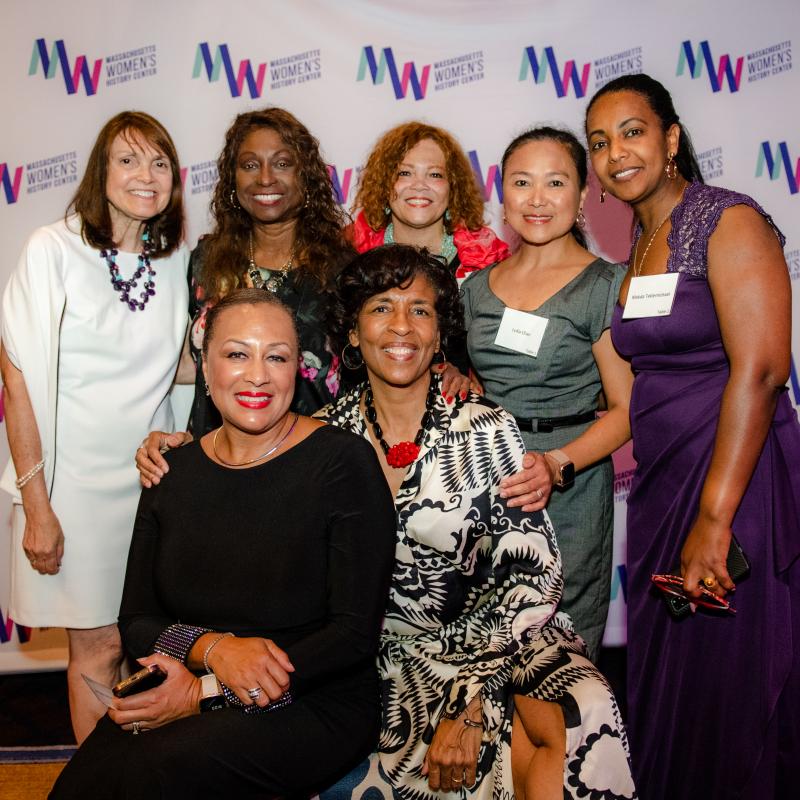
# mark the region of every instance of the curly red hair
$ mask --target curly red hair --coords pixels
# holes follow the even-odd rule
[[[445,168],[450,190],[448,208],[450,218],[445,220],[446,232],[451,233],[460,226],[473,231],[477,230],[483,226],[484,201],[469,161],[455,138],[445,130],[419,122],[408,122],[391,129],[382,135],[373,148],[362,171],[353,210],[362,209],[368,223],[375,231],[384,228],[388,221],[385,213],[396,178],[398,166],[408,151],[423,140],[432,140],[441,148],[445,157]]]

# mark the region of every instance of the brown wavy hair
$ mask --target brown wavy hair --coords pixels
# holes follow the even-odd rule
[[[110,148],[117,136],[130,140],[139,135],[167,157],[171,165],[172,177],[172,192],[165,210],[150,221],[151,240],[155,257],[167,256],[176,249],[183,236],[183,192],[178,155],[172,139],[163,125],[150,115],[137,111],[124,111],[111,118],[100,131],[90,154],[83,177],[66,211],[66,216],[76,213],[80,217],[82,238],[89,245],[99,250],[115,247],[106,189]]]
[[[217,162],[219,177],[211,202],[211,211],[215,221],[215,231],[204,240],[205,256],[200,278],[206,297],[215,300],[230,291],[243,286],[248,260],[249,237],[253,227],[251,217],[235,202],[236,168],[239,150],[243,141],[251,131],[263,128],[273,129],[298,160],[298,185],[307,200],[299,210],[295,233],[297,270],[313,276],[326,288],[344,264],[354,256],[354,251],[342,234],[347,216],[335,201],[327,168],[321,156],[318,141],[299,120],[283,108],[271,108],[239,114],[226,133],[224,146]]]
[[[398,167],[406,153],[421,141],[427,139],[432,140],[441,148],[445,156],[445,169],[450,189],[448,208],[450,220],[445,219],[444,224],[448,233],[452,233],[456,227],[462,225],[470,230],[476,230],[483,226],[484,201],[469,161],[456,139],[445,130],[419,122],[408,122],[391,129],[382,135],[373,148],[362,171],[353,210],[362,209],[369,224],[376,231],[382,229],[389,221],[385,212],[396,177]]]

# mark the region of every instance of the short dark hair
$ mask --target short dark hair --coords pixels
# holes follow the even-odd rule
[[[666,132],[673,124],[677,124],[681,130],[678,148],[675,158],[675,163],[679,172],[686,180],[704,182],[688,130],[680,120],[669,92],[659,81],[644,73],[619,76],[606,84],[595,93],[587,106],[585,118],[588,122],[588,116],[594,103],[604,95],[626,91],[635,92],[645,99],[653,112],[660,120],[663,132]]]
[[[273,293],[262,289],[246,288],[233,291],[226,295],[216,303],[211,305],[206,315],[202,351],[204,359],[207,355],[209,346],[213,338],[217,322],[222,313],[233,307],[244,305],[269,305],[280,309],[287,314],[291,321],[299,353],[299,341],[294,312]]]
[[[359,312],[369,298],[396,287],[404,288],[411,284],[417,275],[422,275],[428,280],[436,293],[435,308],[442,348],[453,338],[464,334],[464,314],[457,282],[452,270],[440,257],[432,255],[427,250],[408,245],[390,244],[375,248],[356,257],[338,276],[329,309],[329,330],[334,344],[341,350],[348,342],[348,334],[355,328]]]
[[[579,189],[583,191],[587,182],[588,171],[586,150],[574,134],[567,130],[546,126],[541,126],[524,132],[515,138],[507,147],[502,157],[501,166],[501,172],[504,179],[507,161],[514,152],[523,145],[533,141],[553,141],[564,146],[573,162],[578,176]],[[583,229],[576,223],[572,226],[571,233],[580,246],[587,248],[588,244]]]
[[[150,222],[151,241],[156,257],[166,256],[176,249],[183,235],[183,192],[178,155],[173,141],[166,129],[159,121],[144,112],[126,111],[113,116],[101,129],[90,154],[83,177],[67,209],[66,214],[76,213],[80,216],[82,237],[87,244],[99,250],[114,247],[112,224],[106,190],[110,149],[113,142],[120,135],[129,139],[137,134],[163,153],[170,162],[172,174],[172,192],[166,208]]]

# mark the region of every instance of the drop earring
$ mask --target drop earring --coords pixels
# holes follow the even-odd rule
[[[603,204],[605,203],[606,191],[604,187],[601,187],[599,199],[600,203]]]

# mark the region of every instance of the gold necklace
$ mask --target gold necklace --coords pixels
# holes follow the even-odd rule
[[[223,427],[218,428],[213,437],[212,442],[212,448],[215,456],[219,462],[228,467],[240,467],[249,465],[266,458],[274,453],[285,441],[293,431],[299,419],[299,414],[296,412],[294,421],[287,432],[273,447],[263,454],[255,458],[239,463],[233,463],[225,461],[219,454],[217,448],[217,438]]]
[[[670,217],[672,213],[682,200],[686,186],[684,185],[680,196],[674,205],[670,209],[661,221],[651,236],[645,249],[637,270],[636,264],[638,252],[638,247],[641,237],[637,240],[634,248],[633,259],[634,277],[639,277],[650,248],[657,234]]]
[[[255,263],[254,256],[254,246],[252,230],[249,235],[249,258],[248,273],[254,288],[261,289],[265,289],[275,294],[287,278],[288,273],[292,268],[296,252],[296,244],[293,244],[289,258],[283,268],[265,282],[262,277]]]

